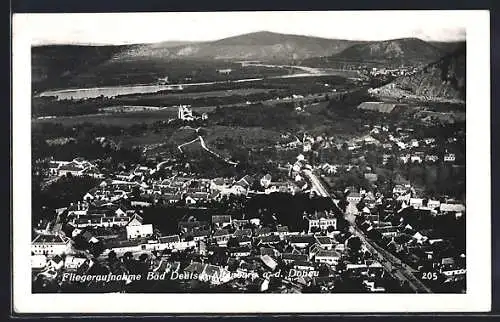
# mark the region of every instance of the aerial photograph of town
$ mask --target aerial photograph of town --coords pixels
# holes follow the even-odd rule
[[[229,11],[214,20],[186,27],[190,13],[180,13],[166,20],[155,17],[98,25],[91,23],[60,26],[34,41],[31,48],[31,293],[466,293],[466,188],[465,154],[466,30],[443,20],[424,19],[377,26],[327,18],[327,12],[316,16],[268,15],[253,11],[234,19]],[[209,13],[199,13],[196,19],[212,19]],[[138,32],[128,32],[132,25]]]

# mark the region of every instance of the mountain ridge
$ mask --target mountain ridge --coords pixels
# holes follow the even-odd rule
[[[166,74],[165,63],[179,61],[199,61],[216,62],[220,65],[227,61],[231,62],[251,60],[281,64],[294,64],[312,67],[322,67],[345,68],[337,62],[346,61],[358,66],[372,64],[385,67],[416,63],[425,64],[436,60],[447,53],[437,47],[452,49],[454,44],[430,44],[418,38],[403,38],[381,41],[363,41],[325,38],[302,35],[284,34],[266,31],[252,33],[223,38],[213,41],[199,42],[169,41],[145,44],[121,45],[65,45],[57,44],[32,47],[32,84],[38,84],[37,88],[64,86],[73,76],[82,75],[84,81],[94,73],[97,78],[100,72],[113,73],[114,77],[123,77],[116,71],[137,70],[143,74]]]
[[[150,44],[142,45],[139,50],[125,52],[120,56],[114,59],[127,59],[131,56],[135,58],[148,58],[146,57],[169,59],[183,58],[204,59],[241,60],[260,60],[264,61],[279,60],[291,60],[330,54],[337,53],[351,45],[360,42],[341,39],[332,39],[308,36],[276,33],[267,31],[262,31],[229,37],[213,41],[203,42],[197,42],[184,45],[166,48],[159,45],[154,45]]]
[[[426,64],[438,59],[443,55],[443,51],[431,44],[418,38],[399,38],[382,41],[373,41],[361,44],[356,44],[347,48],[335,56],[338,59],[346,59],[362,61],[378,61],[386,63],[405,65],[422,63]]]

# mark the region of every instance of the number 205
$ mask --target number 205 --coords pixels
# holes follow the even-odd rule
[[[438,277],[436,272],[424,272],[422,276],[422,279],[425,280],[437,280]]]

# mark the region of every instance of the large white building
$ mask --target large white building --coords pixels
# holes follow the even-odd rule
[[[193,121],[194,119],[194,118],[192,110],[189,105],[180,105],[178,109],[178,118],[185,121]]]
[[[74,158],[71,162],[59,161],[52,161],[50,168],[51,173],[56,174],[63,176],[69,174],[76,176],[89,175],[95,177],[99,177],[99,173],[96,169],[95,165],[88,161],[82,158]]]
[[[357,192],[350,192],[346,198],[349,203],[354,203],[356,204],[360,202],[362,198],[361,194]]]
[[[329,226],[332,226],[335,231],[336,227],[337,221],[333,214],[326,212],[316,212],[316,213],[309,215],[306,217],[308,221],[308,231],[311,232],[314,227],[318,228],[322,231],[326,231]]]
[[[31,245],[31,252],[35,255],[45,255],[51,257],[57,255],[67,254],[71,252],[71,243],[70,239],[64,236],[59,235],[45,234],[41,234],[36,236]]]
[[[153,228],[152,224],[142,224],[138,223],[140,224],[127,225],[126,227],[127,239],[143,238],[152,236],[153,234]]]
[[[162,251],[166,249],[179,250],[183,250],[188,248],[195,247],[197,242],[193,240],[191,241],[180,241],[179,235],[174,235],[170,236],[164,236],[157,239],[152,239],[146,240],[142,239],[128,240],[113,240],[109,242],[105,243],[105,250],[103,254],[105,255],[112,250],[117,253],[122,254],[126,252],[130,252],[134,253],[136,252],[151,251],[155,250],[158,251]]]
[[[340,259],[341,255],[337,251],[333,250],[320,250],[315,256],[315,262],[328,264],[329,265],[337,265]]]

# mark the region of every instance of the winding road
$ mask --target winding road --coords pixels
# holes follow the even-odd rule
[[[178,146],[177,147],[181,153],[184,153],[182,149],[182,147],[193,143],[197,141],[199,141],[202,148],[211,154],[229,164],[235,166],[239,164],[238,162],[235,162],[228,159],[215,152],[208,148],[205,142],[205,141],[201,135],[199,135],[194,139],[188,142],[186,142]],[[195,130],[198,135],[199,128],[195,129],[190,127],[191,129]]]

